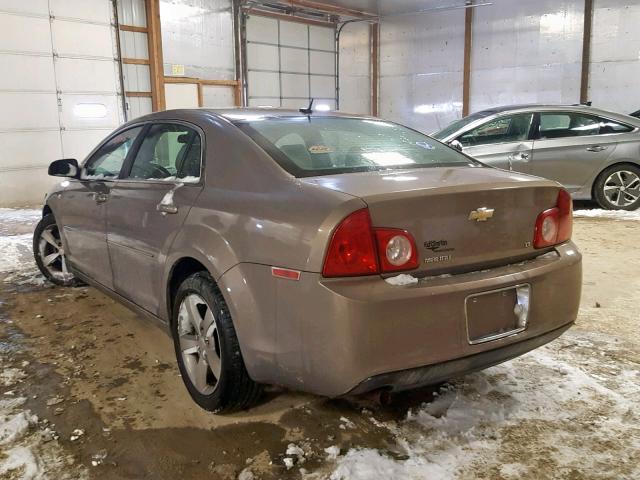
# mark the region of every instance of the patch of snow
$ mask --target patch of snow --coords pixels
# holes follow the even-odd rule
[[[341,451],[339,447],[334,445],[326,448],[325,447],[324,451],[327,455],[328,460],[335,460],[340,455],[340,451]]]
[[[384,280],[389,284],[395,286],[403,286],[417,284],[419,279],[409,274],[401,274],[396,276],[387,278]]]
[[[286,458],[283,458],[283,462],[288,471],[290,469],[294,466],[294,462],[293,458],[288,457],[284,457]]]
[[[38,419],[36,415],[31,415],[25,411],[21,411],[21,412],[4,416],[0,416],[0,445],[4,445],[22,438],[32,424],[37,424]]]
[[[637,412],[637,400],[640,396],[640,373],[634,363],[621,370],[612,356],[592,355],[598,349],[580,334],[569,332],[551,344],[511,361],[465,377],[442,388],[434,400],[408,412],[406,418],[399,422],[381,422],[370,416],[373,424],[388,431],[395,439],[398,447],[403,453],[403,459],[397,459],[374,449],[354,447],[338,458],[330,480],[378,480],[392,478],[411,480],[436,478],[441,479],[467,478],[477,464],[485,470],[489,461],[505,479],[520,478],[530,472],[503,448],[503,442],[513,441],[513,434],[534,443],[527,451],[532,455],[526,462],[533,465],[545,462],[567,471],[597,472],[615,456],[615,464],[632,466],[640,444],[633,439],[634,433],[640,434],[640,422]],[[578,423],[589,425],[592,433],[587,437],[576,438],[573,427]],[[636,465],[630,478],[640,478],[640,465]]]
[[[1,385],[6,387],[10,387],[14,385],[26,377],[26,374],[22,370],[15,368],[5,368],[0,374],[0,381]]]
[[[241,471],[239,475],[237,480],[254,480],[255,478],[254,474],[253,473],[250,469],[246,468],[245,469]]]
[[[3,478],[17,478],[19,477],[8,476],[13,472],[21,471],[21,480],[33,480],[42,478],[42,469],[31,448],[23,446],[16,446],[5,452],[6,458],[0,461],[0,475]]]
[[[0,236],[0,251],[3,253],[0,256],[0,273],[7,273],[25,270],[26,264],[30,263],[35,265],[32,252],[32,244],[33,234],[21,234],[23,235]]]
[[[631,220],[640,221],[640,209],[634,211],[618,210],[590,209],[583,210],[576,210],[573,214],[575,218],[601,218],[617,220]]]

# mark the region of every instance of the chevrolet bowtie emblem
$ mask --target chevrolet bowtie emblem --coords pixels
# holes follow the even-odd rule
[[[478,222],[484,222],[493,217],[494,209],[490,209],[485,207],[481,207],[476,210],[471,211],[468,217],[469,220],[475,220]]]

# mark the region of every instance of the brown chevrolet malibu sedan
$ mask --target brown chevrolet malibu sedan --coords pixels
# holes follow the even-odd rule
[[[54,283],[67,286],[82,281],[95,285],[133,309],[165,325],[173,337],[179,368],[188,391],[200,407],[219,412],[247,407],[258,398],[261,384],[276,384],[328,396],[355,394],[377,389],[401,390],[434,383],[510,359],[559,337],[576,319],[581,289],[581,255],[571,241],[572,205],[568,193],[555,182],[488,167],[429,137],[395,123],[331,113],[240,109],[220,111],[202,109],[168,111],[139,118],[118,128],[81,163],[68,159],[52,162],[48,173],[66,178],[49,193],[34,238],[35,259],[43,273]]]

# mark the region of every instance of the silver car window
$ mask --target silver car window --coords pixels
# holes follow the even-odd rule
[[[523,114],[505,115],[485,123],[461,135],[458,140],[464,147],[513,142],[519,142],[527,140],[529,137],[533,117],[533,113],[521,113]]]

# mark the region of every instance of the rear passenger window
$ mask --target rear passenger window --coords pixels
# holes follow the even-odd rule
[[[147,132],[142,142],[131,167],[128,178],[150,180],[162,180],[169,181],[180,180],[188,182],[196,182],[200,179],[201,163],[201,141],[199,133],[193,129],[184,125],[163,123],[151,126]]]
[[[633,127],[618,122],[595,116],[577,113],[565,112],[554,113],[540,113],[539,139],[548,139],[586,136],[602,134],[621,133],[633,131]]]
[[[533,114],[528,113],[526,114],[520,114],[504,116],[486,123],[469,131],[458,138],[461,144],[465,147],[501,143],[518,142],[528,140]]]

